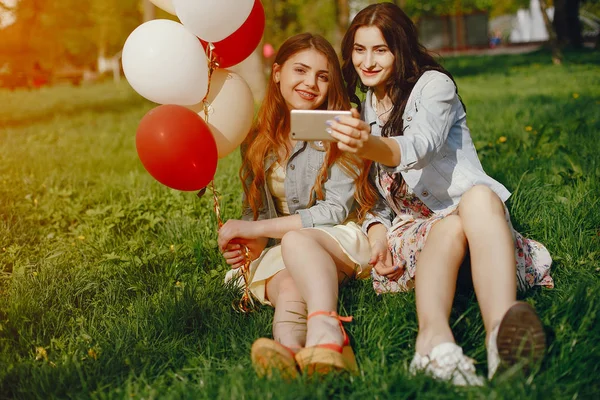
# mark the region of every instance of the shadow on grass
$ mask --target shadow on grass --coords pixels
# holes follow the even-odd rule
[[[552,64],[551,52],[545,48],[534,52],[523,54],[493,55],[478,55],[455,57],[439,57],[437,58],[447,70],[451,72],[454,77],[474,76],[479,74],[504,73],[508,73],[512,67],[528,66],[533,64],[548,65]],[[600,52],[594,50],[583,49],[579,50],[563,50],[564,58],[563,65],[585,65],[596,66],[600,65]]]

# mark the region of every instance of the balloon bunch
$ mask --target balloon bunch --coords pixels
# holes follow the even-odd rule
[[[151,20],[137,27],[126,40],[122,55],[123,70],[128,81],[135,91],[144,97],[161,105],[151,110],[142,118],[136,133],[136,148],[141,161],[147,171],[159,182],[171,188],[184,191],[199,191],[200,197],[214,178],[218,159],[226,156],[242,143],[251,126],[254,108],[253,96],[247,83],[238,75],[224,68],[240,63],[253,52],[261,40],[265,25],[265,13],[260,0],[150,0],[157,6],[178,17],[181,23],[169,20]],[[248,287],[249,253],[246,248],[246,262],[241,271],[245,286],[242,300],[233,307],[242,312],[250,312],[253,306]],[[222,226],[218,196],[213,182],[211,186],[218,225]]]
[[[128,81],[135,91],[145,98],[161,105],[148,112],[141,120],[136,135],[136,147],[141,161],[147,171],[159,182],[171,188],[184,191],[194,191],[204,189],[214,178],[218,158],[223,158],[240,145],[251,127],[254,105],[252,94],[248,85],[241,77],[225,68],[238,64],[253,52],[261,40],[265,24],[265,12],[260,0],[150,0],[157,6],[178,17],[181,23],[165,19],[151,20],[137,27],[126,40],[122,55],[123,70]]]

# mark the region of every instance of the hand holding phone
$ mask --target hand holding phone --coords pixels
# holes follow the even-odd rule
[[[332,120],[337,116],[350,116],[352,115],[350,111],[337,110],[291,110],[291,126],[290,135],[292,140],[309,141],[336,141],[326,130],[328,127],[325,121]]]

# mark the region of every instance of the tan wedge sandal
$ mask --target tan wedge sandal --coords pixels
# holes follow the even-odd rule
[[[262,377],[270,378],[277,374],[286,380],[292,380],[298,376],[298,367],[295,358],[295,353],[289,348],[271,339],[265,338],[259,338],[253,344],[251,350],[251,357],[254,368],[257,374]]]
[[[322,375],[335,371],[347,371],[353,374],[358,374],[358,366],[352,349],[349,343],[349,339],[341,322],[351,322],[353,317],[340,317],[336,312],[316,311],[307,316],[307,320],[314,316],[323,315],[329,316],[337,319],[344,338],[343,346],[331,343],[327,344],[321,344],[303,349],[296,354],[295,359],[301,371],[305,372],[309,375],[317,374]]]

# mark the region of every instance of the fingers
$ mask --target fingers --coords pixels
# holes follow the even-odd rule
[[[230,258],[226,258],[226,262],[228,265],[232,265],[243,264],[245,260],[245,257],[243,256],[236,256],[238,257]]]
[[[345,116],[335,117],[335,120],[328,121],[329,127],[328,131],[333,138],[348,145],[353,146],[368,139],[370,132],[370,126],[363,121],[357,118]]]
[[[218,246],[222,253],[225,251],[231,239],[227,233],[221,228],[220,232],[219,230],[218,241],[217,239]]]
[[[405,267],[406,263],[402,262],[399,266],[398,264],[390,267],[386,266],[381,262],[378,262],[374,267],[377,273],[382,276],[390,280],[395,281],[399,279],[405,272]]]
[[[354,112],[352,116],[339,116],[335,117],[335,121],[338,122],[338,125],[344,125],[352,128],[361,130],[362,129],[366,126],[368,126],[365,122],[360,119],[360,114],[354,109],[356,111],[356,115],[355,116]]]
[[[375,264],[375,268],[378,274],[382,276],[386,276],[386,277],[391,274],[396,273],[400,268],[401,267],[397,265],[395,266],[388,267],[383,264],[384,263],[380,261]]]

